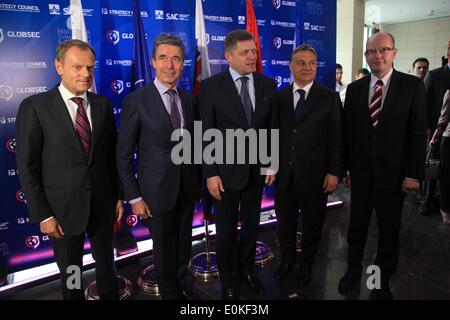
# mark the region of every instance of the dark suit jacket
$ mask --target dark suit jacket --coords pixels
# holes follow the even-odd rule
[[[219,129],[224,138],[226,129],[241,129],[245,131],[250,128],[246,119],[242,106],[240,98],[233,80],[228,70],[217,75],[202,81],[199,99],[199,104],[200,116],[203,123],[203,132],[209,129],[214,128]],[[255,107],[251,127],[255,129],[270,129],[272,126],[271,119],[274,112],[274,104],[273,100],[276,90],[276,85],[274,81],[269,78],[253,72],[255,91]],[[226,154],[224,149],[224,155],[223,164],[203,164],[203,178],[208,178],[214,176],[220,176],[225,189],[242,190],[247,183],[252,167],[248,164],[247,160],[245,164],[236,164],[236,147],[235,150],[235,160],[234,164],[225,164]],[[256,165],[259,169],[260,162]]]
[[[91,211],[103,223],[113,223],[115,218],[115,203],[118,199],[118,180],[115,160],[116,132],[115,121],[111,104],[106,98],[88,92],[88,100],[91,108],[92,130],[91,150],[88,159],[84,152],[65,104],[57,87],[50,91],[28,97],[20,105],[16,121],[17,164],[20,172],[20,179],[27,201],[31,222],[38,223],[51,216],[55,216],[61,225],[66,235],[78,235],[85,231]]]
[[[281,191],[286,191],[289,185],[289,180],[293,172],[296,176],[298,183],[296,192],[305,193],[321,193],[325,175],[329,173],[338,176],[342,176],[343,156],[343,134],[341,110],[342,110],[339,94],[329,89],[314,83],[300,112],[298,119],[296,121],[294,113],[292,85],[287,86],[277,93],[276,98],[279,115],[280,141],[280,167],[276,184]]]
[[[124,100],[117,146],[117,163],[121,182],[125,197],[128,201],[142,196],[152,211],[165,211],[173,208],[181,190],[184,190],[185,194],[190,200],[198,196],[199,186],[197,171],[193,164],[175,165],[171,159],[172,148],[179,143],[170,139],[173,131],[168,112],[156,87],[153,82],[129,94]],[[190,134],[193,142],[194,111],[193,96],[177,87],[183,110],[184,127]],[[135,178],[135,172],[133,168],[133,157],[137,145],[138,163],[137,169],[138,179]]]
[[[422,180],[424,175],[424,170],[426,143],[426,125],[425,92],[423,82],[419,78],[399,72],[394,69],[387,94],[384,101],[379,121],[376,129],[373,128],[368,108],[369,98],[370,75],[348,85],[344,110],[346,126],[347,166],[351,173],[352,187],[368,185],[372,180],[376,187],[401,188],[402,181],[406,177]]]
[[[437,125],[440,113],[441,108],[443,103],[443,99],[445,92],[450,86],[450,70],[448,65],[439,68],[431,70],[427,73],[424,79],[426,93],[427,107],[428,125],[428,129],[430,129],[432,135]]]

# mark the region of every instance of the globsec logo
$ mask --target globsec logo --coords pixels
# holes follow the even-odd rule
[[[282,39],[279,37],[274,37],[272,42],[274,47],[277,49],[279,49],[280,48],[282,43]]]
[[[118,93],[116,94],[120,94],[122,93],[124,89],[124,85],[123,80],[113,80],[111,84],[111,87],[112,91]]]
[[[26,247],[33,249],[35,249],[40,245],[40,241],[38,236],[32,235],[34,236],[30,236],[25,239],[25,243]]]
[[[49,8],[49,14],[52,15],[60,15],[60,8],[59,4],[49,4],[51,3],[48,4]]]
[[[205,33],[205,38],[208,45],[210,41],[210,35],[207,33]]]
[[[118,31],[116,30],[108,30],[105,35],[107,40],[108,41],[114,45],[116,45],[120,40],[120,36]]]
[[[7,150],[13,153],[17,152],[16,151],[16,142],[14,138],[13,139],[9,139],[6,143],[6,146]]]
[[[3,42],[4,38],[3,30],[4,29],[0,28],[0,44]]]
[[[13,96],[13,91],[11,86],[4,85],[0,85],[0,101],[2,100],[6,101],[10,100]]]
[[[238,16],[238,24],[246,24],[246,20],[245,16]]]
[[[274,7],[278,10],[280,8],[281,4],[281,0],[272,0],[272,3],[273,7]]]
[[[164,18],[164,11],[162,10],[155,10],[155,19],[158,20],[163,20]]]
[[[16,193],[16,197],[17,201],[24,203],[26,202],[25,197],[25,195],[23,189],[19,189]]]
[[[277,76],[275,77],[274,78],[274,79],[277,85],[277,87],[280,87],[282,84],[282,78],[281,76]]]
[[[132,214],[134,215],[129,215],[126,219],[126,223],[131,227],[137,226],[136,225],[138,221],[138,219],[137,215],[136,215]]]

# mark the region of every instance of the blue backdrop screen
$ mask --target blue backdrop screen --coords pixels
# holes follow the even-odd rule
[[[61,81],[54,68],[55,49],[60,42],[71,38],[69,0],[8,0],[0,0],[0,185],[0,271],[13,272],[53,261],[53,255],[48,237],[40,233],[38,225],[30,224],[27,213],[26,200],[20,186],[15,159],[15,144],[14,133],[16,112],[22,100],[30,95],[50,90]],[[335,77],[336,19],[336,0],[331,0],[253,0],[261,42],[264,73],[276,80],[279,89],[290,83],[289,59],[294,46],[295,23],[298,9],[300,16],[300,37],[302,41],[310,44],[318,51],[318,82],[334,89]],[[89,40],[96,51],[95,77],[97,92],[111,99],[118,125],[120,116],[122,100],[130,91],[133,33],[133,16],[132,1],[102,0],[83,0],[82,4]],[[186,47],[185,67],[179,85],[190,92],[193,84],[195,53],[195,0],[140,0],[140,7],[150,55],[153,41],[159,33],[171,33],[183,39]],[[212,75],[227,69],[223,53],[223,44],[226,33],[234,29],[245,29],[245,0],[229,0],[223,1],[203,0],[203,7]],[[145,223],[133,216],[128,207],[122,221],[121,232],[130,232],[138,241],[150,237]],[[268,188],[264,190],[263,208],[273,206],[273,189]],[[202,208],[197,204],[193,225],[202,225]]]

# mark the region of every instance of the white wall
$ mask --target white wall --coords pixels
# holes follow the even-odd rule
[[[448,40],[450,40],[450,17],[443,18],[426,20],[404,23],[385,25],[381,25],[381,31],[392,33],[396,41],[396,46],[398,49],[398,53],[394,63],[397,70],[404,72],[408,72],[411,70],[413,61],[419,57],[426,57],[430,62],[430,70],[441,66],[441,58],[446,52],[446,45]]]
[[[337,11],[336,62],[339,63],[343,66],[343,79],[344,84],[347,84],[353,80],[353,76],[362,65],[364,24],[364,0],[337,0]]]

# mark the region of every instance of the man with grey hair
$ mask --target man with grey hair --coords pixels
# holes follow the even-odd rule
[[[363,270],[362,262],[372,213],[377,215],[378,239],[377,253],[373,265],[378,267],[377,280],[370,294],[369,299],[393,299],[390,289],[390,279],[397,269],[399,253],[399,235],[404,197],[406,193],[418,189],[420,180],[424,177],[426,134],[425,93],[423,81],[417,77],[396,71],[392,66],[397,53],[394,37],[390,33],[380,32],[371,36],[366,43],[365,58],[371,70],[371,75],[353,82],[348,86],[344,110],[344,116],[346,127],[346,164],[349,174],[344,180],[346,185],[351,188],[350,224],[347,239],[348,244],[347,271],[340,281],[338,289],[342,295],[354,290],[359,291],[361,274]]]
[[[343,157],[343,143],[341,109],[339,93],[315,83],[317,67],[317,53],[310,45],[303,44],[294,50],[291,58],[290,69],[294,78],[294,82],[277,93],[276,98],[279,115],[280,145],[280,166],[277,178],[275,192],[275,205],[277,217],[277,234],[281,255],[281,262],[274,275],[277,280],[283,279],[294,267],[297,259],[296,248],[296,239],[299,211],[301,209],[302,231],[302,249],[299,259],[300,264],[297,280],[299,286],[304,287],[310,283],[312,275],[312,267],[320,241],[325,218],[327,199],[328,194],[334,192],[338,184],[338,177],[342,175]]]
[[[124,100],[117,146],[117,163],[125,197],[131,205],[133,213],[147,220],[153,242],[153,253],[157,283],[163,300],[186,299],[185,274],[191,254],[191,235],[194,201],[198,194],[199,186],[195,168],[192,164],[173,164],[170,153],[176,142],[170,141],[174,130],[181,129],[193,135],[194,113],[194,102],[191,95],[176,85],[181,76],[184,62],[184,45],[181,39],[172,35],[162,34],[155,39],[152,56],[152,65],[156,71],[156,76],[153,82],[129,94]],[[133,162],[135,148],[137,148],[138,166],[137,165],[138,178],[135,178]]]
[[[207,180],[207,187],[213,198],[216,218],[217,244],[216,248],[220,278],[222,285],[222,298],[227,299],[238,299],[240,286],[244,281],[259,294],[265,294],[265,288],[255,273],[255,255],[260,217],[261,201],[264,182],[271,184],[274,180],[274,175],[260,176],[261,163],[251,164],[247,156],[244,164],[238,164],[235,156],[234,163],[216,163],[203,165],[203,178]],[[275,82],[271,79],[256,73],[257,50],[253,36],[245,30],[236,30],[227,34],[225,41],[225,56],[229,65],[229,69],[202,82],[199,100],[199,107],[204,130],[217,129],[225,136],[226,130],[270,129],[273,112],[273,99],[276,88]],[[245,153],[249,156],[251,146],[246,142]],[[223,150],[224,158],[227,158],[227,150]],[[242,228],[237,230],[239,220]]]
[[[60,44],[56,51],[55,67],[61,78],[61,83],[50,91],[28,97],[20,105],[16,121],[17,162],[20,173],[20,180],[26,196],[29,213],[33,223],[39,223],[41,232],[49,236],[53,247],[55,257],[61,276],[63,299],[84,299],[82,279],[77,279],[81,286],[70,286],[74,266],[82,270],[82,263],[85,234],[88,236],[96,264],[97,289],[101,299],[118,299],[119,296],[114,265],[113,246],[113,222],[120,220],[123,210],[122,202],[119,198],[119,190],[115,154],[117,132],[111,102],[105,98],[87,91],[92,85],[94,72],[95,52],[89,44],[79,40],[68,40]]]

